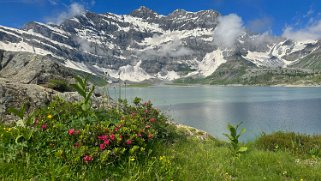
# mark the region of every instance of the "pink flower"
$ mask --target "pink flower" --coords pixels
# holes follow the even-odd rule
[[[104,144],[107,145],[111,144],[109,143],[111,142],[107,139],[108,140],[104,140]]]
[[[111,140],[115,140],[115,135],[113,134],[111,134],[110,137]]]
[[[129,145],[133,144],[132,143],[132,140],[128,140],[125,142]]]
[[[86,154],[83,158],[83,160],[87,163],[93,160],[93,158],[91,156],[87,155]]]
[[[74,145],[74,147],[78,148],[79,147],[80,147],[79,141],[78,143],[77,141]]]
[[[69,135],[73,135],[75,131],[73,128],[71,129],[69,129],[68,132]]]
[[[42,125],[41,124],[41,128],[44,130],[48,129],[47,128],[47,124],[46,123]]]
[[[123,136],[122,138],[122,135],[119,135],[120,140],[122,140]]]
[[[145,128],[148,129],[151,127],[150,125],[146,125]]]
[[[107,140],[108,138],[108,136],[106,135],[105,135],[98,136],[98,139],[103,140]]]
[[[146,115],[148,112],[147,108],[145,111]]]
[[[156,119],[154,118],[150,118],[150,120],[148,120],[152,123],[156,122]]]
[[[137,135],[137,137],[141,137],[142,136],[139,132]]]
[[[100,149],[103,150],[105,149],[105,144],[100,144]]]

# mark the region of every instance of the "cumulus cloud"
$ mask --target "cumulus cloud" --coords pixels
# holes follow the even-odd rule
[[[243,26],[243,22],[241,18],[235,14],[229,14],[231,15],[222,16],[218,18],[218,24],[214,31],[214,43],[219,46],[225,48],[232,48],[235,46],[235,42],[241,35],[245,33],[245,30]]]
[[[158,56],[160,57],[164,56],[171,57],[177,57],[186,56],[190,55],[194,53],[193,50],[190,49],[184,46],[183,42],[177,37],[174,37],[173,40],[161,45],[160,45],[158,49],[146,50],[148,51],[143,52],[145,56]],[[162,38],[157,36],[156,36],[152,37],[156,39],[156,40]]]
[[[78,3],[72,3],[65,12],[61,12],[59,15],[54,18],[47,18],[48,23],[58,24],[58,25],[62,23],[65,20],[81,14],[85,12],[85,10],[84,6]]]
[[[321,39],[321,20],[319,20],[315,22],[310,24],[304,28],[303,28],[296,30],[293,27],[289,26],[284,29],[283,32],[282,36],[286,38],[298,41],[313,40],[317,40]]]
[[[248,47],[250,51],[265,51],[269,50],[269,45],[275,44],[273,43],[279,38],[274,36],[271,34],[272,33],[267,31],[267,32],[262,33],[250,36],[249,39],[246,40],[249,47]]]

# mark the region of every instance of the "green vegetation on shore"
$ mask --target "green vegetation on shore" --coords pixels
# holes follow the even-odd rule
[[[25,108],[11,110],[22,119],[13,124],[0,124],[0,180],[149,180],[271,180],[317,180],[321,178],[321,136],[312,136],[278,132],[270,135],[263,135],[251,143],[239,143],[238,139],[245,131],[238,132],[238,126],[229,125],[229,142],[220,141],[197,130],[184,126],[177,126],[169,122],[167,118],[152,106],[150,102],[143,102],[137,97],[131,105],[124,101],[120,101],[117,107],[94,109],[90,107],[91,102],[88,98],[92,93],[79,78],[77,91],[84,97],[84,101],[77,103],[64,102],[58,98],[50,103],[48,107],[40,108],[29,114],[23,114]]]

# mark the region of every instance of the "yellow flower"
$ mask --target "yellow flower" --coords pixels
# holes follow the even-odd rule
[[[50,113],[47,117],[48,119],[52,119],[53,117]]]
[[[160,161],[167,159],[166,158],[165,156],[160,156],[159,160],[160,158]]]
[[[131,156],[130,159],[130,161],[135,161],[135,157]]]

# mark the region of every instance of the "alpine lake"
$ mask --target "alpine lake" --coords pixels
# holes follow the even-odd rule
[[[109,93],[113,99],[126,98],[130,103],[135,97],[139,97],[146,101],[150,100],[156,108],[158,108],[176,123],[183,124],[205,131],[217,138],[224,139],[223,133],[227,133],[227,124],[230,123],[235,125],[242,122],[240,128],[246,128],[246,132],[241,138],[242,141],[250,141],[264,133],[270,133],[278,131],[282,131],[300,133],[313,135],[314,134],[321,134],[321,87],[262,87],[240,86],[207,86],[201,85],[189,86],[159,85],[158,86],[140,87],[108,87]]]

